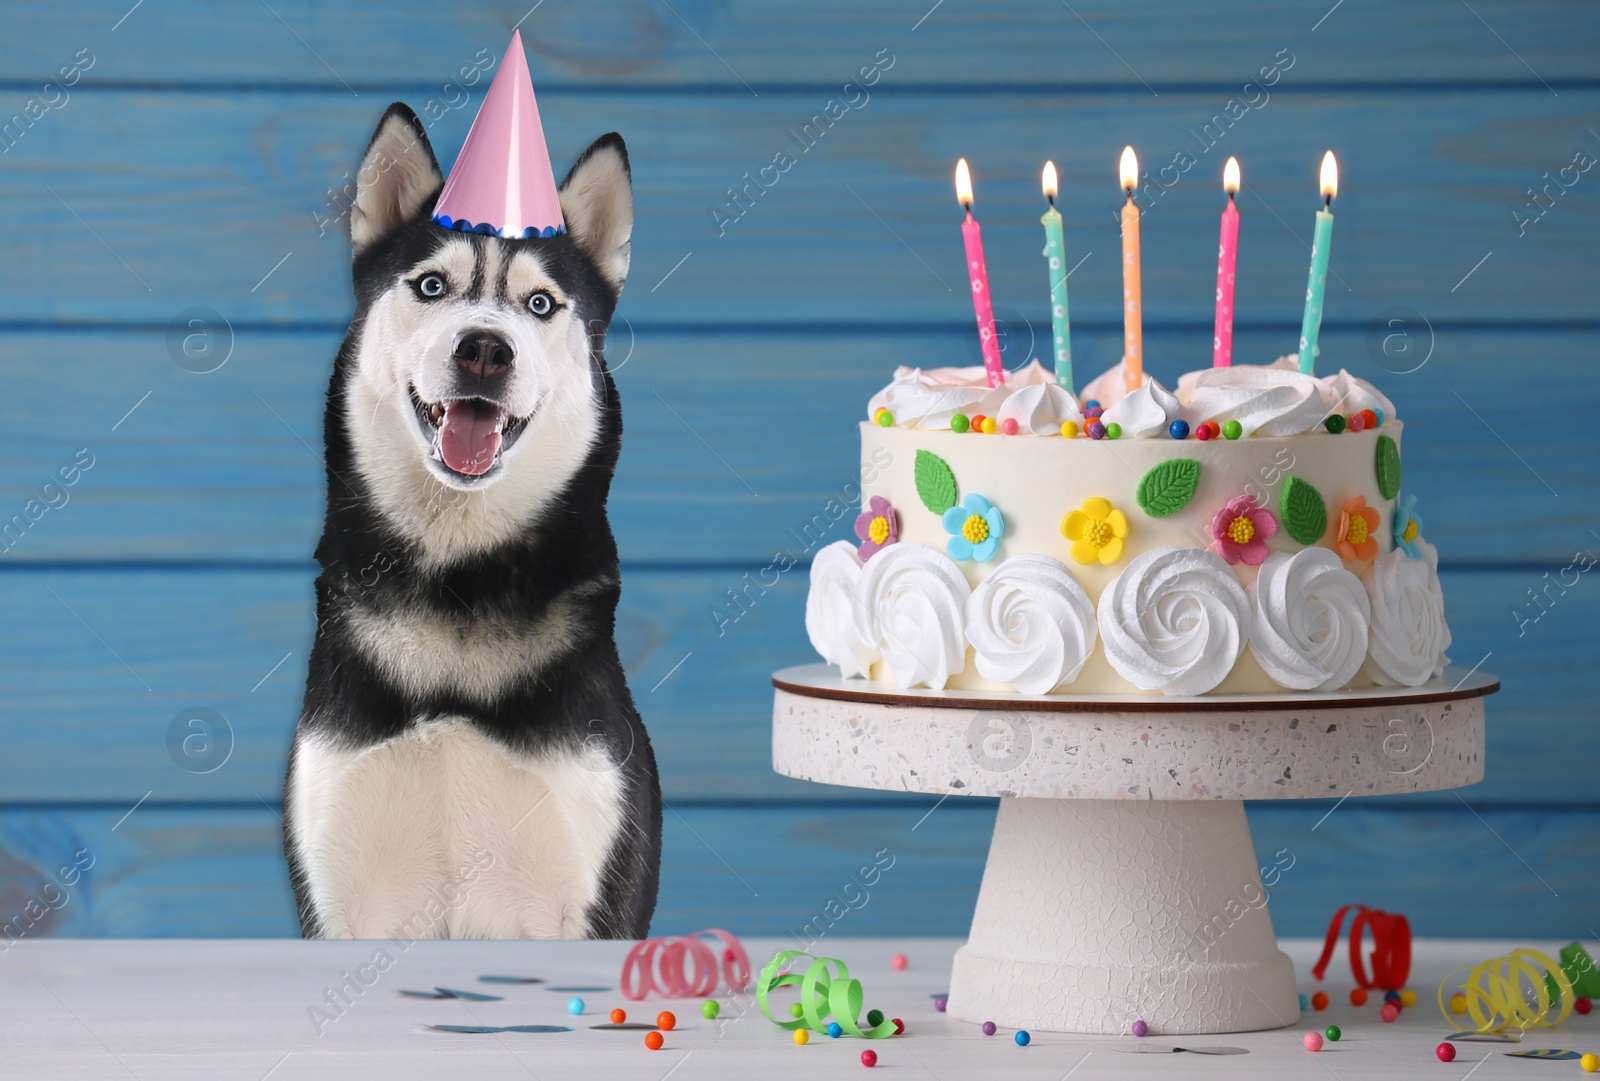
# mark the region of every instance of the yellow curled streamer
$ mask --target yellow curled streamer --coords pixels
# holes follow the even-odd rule
[[[827,1032],[830,1015],[845,1034],[872,1039],[888,1037],[895,1033],[895,1024],[888,1018],[877,1026],[862,1028],[858,1021],[865,996],[860,982],[850,977],[845,962],[831,958],[815,958],[802,951],[781,951],[763,968],[757,983],[756,994],[758,1006],[771,1021],[788,1031],[806,1027],[821,1033]],[[773,1014],[768,999],[770,990],[784,986],[798,986],[803,1016],[795,1019],[781,1019]],[[792,960],[803,958],[810,962],[804,973],[782,971]],[[834,966],[838,971],[830,976],[829,967]]]
[[[1498,1032],[1513,1027],[1523,1030],[1560,1024],[1570,1015],[1575,997],[1572,981],[1560,964],[1542,952],[1519,948],[1503,956],[1490,959],[1470,968],[1457,969],[1445,977],[1438,988],[1438,1004],[1446,1022],[1454,1027],[1458,1023],[1448,1008],[1448,1000],[1456,993],[1463,995],[1475,1032]],[[1461,982],[1451,985],[1458,973],[1466,973]],[[1552,985],[1559,993],[1553,997],[1550,992]]]

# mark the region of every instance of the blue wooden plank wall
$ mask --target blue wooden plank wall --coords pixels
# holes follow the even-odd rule
[[[278,842],[278,793],[311,634],[310,554],[320,522],[320,395],[351,305],[342,217],[358,153],[389,100],[417,107],[448,166],[519,19],[558,170],[597,133],[621,130],[632,154],[638,210],[633,269],[612,344],[629,429],[612,506],[626,567],[620,644],[662,763],[668,831],[658,931],[719,926],[800,936],[835,897],[857,899],[832,933],[962,933],[975,894],[994,808],[981,800],[928,801],[789,782],[768,770],[769,672],[810,657],[802,626],[804,570],[790,573],[733,622],[724,597],[797,539],[855,474],[854,418],[895,365],[974,362],[950,180],[957,155],[971,159],[1009,361],[1036,353],[1045,310],[1036,175],[1046,156],[1061,167],[1078,363],[1093,374],[1118,348],[1117,153],[1133,142],[1152,176],[1144,228],[1147,365],[1164,381],[1207,362],[1220,165],[1232,153],[1244,163],[1237,355],[1263,361],[1294,345],[1319,154],[1335,147],[1343,176],[1323,357],[1380,383],[1408,418],[1407,473],[1442,555],[1457,661],[1499,672],[1484,785],[1404,800],[1252,807],[1259,847],[1296,853],[1273,904],[1280,931],[1313,934],[1336,902],[1357,901],[1407,912],[1421,934],[1593,937],[1600,812],[1595,646],[1600,586],[1566,567],[1600,547],[1597,217],[1600,213],[1599,7],[1542,0],[1181,3],[675,0],[327,3],[93,2],[12,8],[0,44],[0,355],[9,392],[0,401],[0,518],[29,517],[0,558],[0,918],[29,935],[291,935],[295,928]],[[220,368],[202,375],[175,363],[170,336],[194,308],[211,321]],[[864,859],[887,848],[896,859],[866,903],[848,882]],[[88,866],[57,908],[28,903],[74,861]],[[182,750],[171,733],[193,715],[211,718],[216,743]],[[795,160],[768,185],[753,181],[780,150]]]

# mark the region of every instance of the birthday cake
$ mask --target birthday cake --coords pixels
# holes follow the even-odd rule
[[[1349,688],[1420,685],[1442,673],[1450,641],[1434,549],[1423,537],[1413,497],[1401,493],[1403,419],[1375,386],[1346,372],[1321,377],[1301,372],[1291,355],[1271,364],[1216,367],[1185,374],[1171,391],[1144,374],[1131,392],[1121,363],[1073,395],[1035,361],[992,387],[984,368],[901,369],[871,401],[861,424],[862,505],[853,540],[833,543],[814,558],[804,621],[813,647],[842,673],[895,688],[968,689],[1032,695],[1334,692]]]

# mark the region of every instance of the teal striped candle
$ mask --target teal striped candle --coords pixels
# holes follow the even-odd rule
[[[1331,150],[1325,154],[1321,169],[1321,192],[1326,205],[1316,216],[1308,285],[1298,355],[1298,370],[1304,374],[1313,374],[1323,313],[1333,224],[1330,204],[1337,190],[1337,166]]]
[[[1065,265],[1062,217],[1055,207],[1053,200],[1057,193],[1057,175],[1053,162],[1046,162],[1042,177],[1042,187],[1050,207],[1040,220],[1045,230],[1046,246],[1042,254],[1046,257],[1050,288],[1055,382],[1071,393],[1075,393],[1072,369],[1068,307],[1067,272]]]

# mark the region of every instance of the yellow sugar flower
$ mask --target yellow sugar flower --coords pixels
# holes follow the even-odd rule
[[[1069,555],[1079,564],[1112,564],[1121,557],[1130,527],[1128,517],[1104,498],[1092,497],[1083,502],[1080,509],[1071,511],[1063,518],[1060,529],[1064,537],[1072,542]]]

